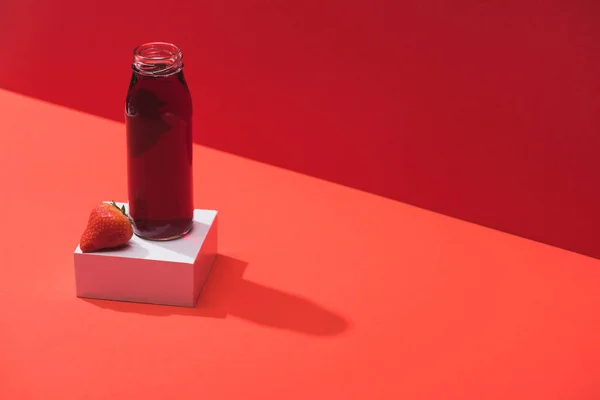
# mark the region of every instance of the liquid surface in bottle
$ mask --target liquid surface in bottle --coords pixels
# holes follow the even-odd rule
[[[170,76],[144,76],[134,71],[126,101],[126,117],[128,153],[128,184],[130,207],[130,214],[134,222],[134,230],[138,235],[148,239],[165,240],[180,236],[191,230],[193,215],[192,161],[192,106],[190,94],[182,70]]]

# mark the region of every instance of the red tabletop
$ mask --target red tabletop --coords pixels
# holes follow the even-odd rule
[[[124,125],[0,90],[1,227],[0,234],[0,399],[462,399],[599,399],[600,333],[600,261],[461,221],[391,200],[196,145],[195,150],[195,206],[220,210],[220,254],[196,309],[79,299],[75,297],[72,255],[93,205],[104,200],[126,200]]]

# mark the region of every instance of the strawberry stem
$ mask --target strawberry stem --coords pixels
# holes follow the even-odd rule
[[[122,205],[119,209],[119,207],[114,200],[111,202],[111,206],[112,205],[121,211],[123,215],[124,215],[127,217],[131,224],[133,224],[133,222],[131,218],[127,213],[124,205]]]

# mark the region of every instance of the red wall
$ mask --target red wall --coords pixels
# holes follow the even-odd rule
[[[462,1],[305,0],[155,1],[3,0],[0,15],[0,87],[121,121],[132,47],[144,41],[173,41],[184,49],[187,76],[195,101],[196,141],[202,144],[555,245],[600,258],[600,190],[597,179],[600,166],[600,0],[484,0]]]

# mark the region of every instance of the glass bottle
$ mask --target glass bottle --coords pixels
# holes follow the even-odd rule
[[[193,155],[192,134],[192,104],[190,92],[184,77],[182,52],[176,45],[160,42],[153,42],[138,46],[133,53],[132,76],[126,99],[126,119],[128,164],[128,192],[131,217],[133,221],[135,233],[142,238],[154,240],[171,240],[185,235],[192,228],[193,212],[193,189],[192,166]]]

